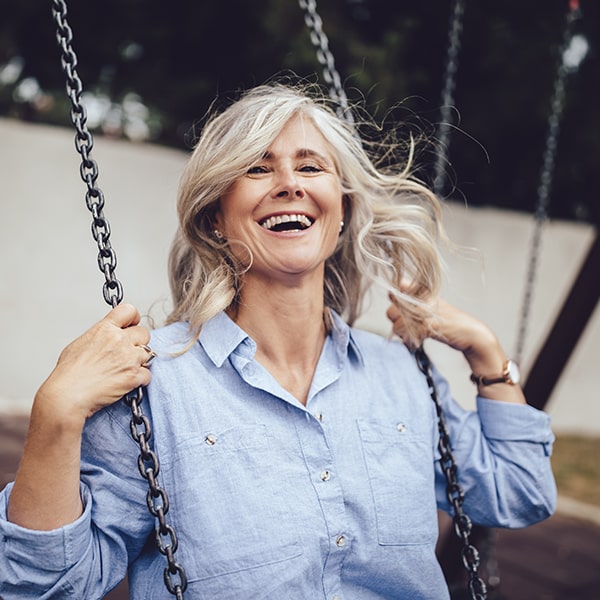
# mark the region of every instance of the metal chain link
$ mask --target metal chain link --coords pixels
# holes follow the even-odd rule
[[[567,14],[563,38],[559,54],[559,64],[555,80],[544,153],[540,174],[540,180],[537,192],[538,198],[534,218],[534,228],[530,246],[529,261],[517,337],[515,357],[517,362],[521,362],[526,338],[540,253],[542,228],[547,219],[550,191],[553,178],[561,117],[564,109],[565,101],[565,86],[567,74],[573,69],[565,60],[565,52],[569,45],[573,36],[573,26],[581,14],[577,3],[571,2],[570,8]]]
[[[76,130],[75,142],[76,150],[81,155],[80,175],[87,187],[86,204],[92,215],[92,235],[98,246],[98,267],[105,277],[103,292],[104,300],[114,308],[123,300],[123,288],[115,273],[117,261],[115,252],[110,243],[110,226],[103,213],[104,195],[97,185],[98,171],[97,163],[91,158],[93,139],[87,127],[87,117],[85,107],[81,104],[82,83],[77,71],[77,58],[71,44],[73,36],[66,17],[67,9],[65,0],[52,0],[52,11],[57,30],[56,35],[61,52],[61,62],[66,78],[66,90],[71,103],[70,117]],[[165,517],[169,509],[168,497],[164,489],[158,484],[159,464],[158,458],[148,443],[151,437],[151,425],[141,408],[143,396],[142,387],[132,391],[123,398],[131,410],[130,433],[141,449],[137,465],[141,476],[148,482],[147,505],[150,512],[159,522],[154,531],[158,549],[167,559],[167,566],[164,571],[164,582],[169,592],[179,600],[183,600],[183,595],[188,585],[183,567],[176,562],[174,555],[179,544],[173,527],[168,524]]]
[[[354,119],[351,111],[349,107],[348,99],[343,87],[340,75],[336,68],[333,55],[329,49],[329,43],[328,38],[323,29],[323,23],[321,18],[317,12],[316,0],[298,0],[300,8],[305,11],[304,21],[310,31],[310,38],[317,51],[317,59],[323,68],[323,76],[326,83],[330,85],[329,95],[338,105],[336,111],[339,117],[347,121],[350,125],[354,125]]]
[[[465,0],[455,0],[451,14],[444,82],[441,100],[441,109],[440,122],[438,130],[438,150],[435,164],[433,186],[435,194],[441,196],[444,190],[446,179],[446,168],[447,164],[451,130],[450,123],[454,102],[454,93],[456,85],[456,75],[458,67],[458,55],[461,44],[461,37],[463,26],[463,19]]]
[[[465,495],[458,480],[458,470],[453,453],[445,418],[433,379],[430,359],[422,347],[416,351],[415,356],[420,369],[425,376],[431,397],[434,403],[437,415],[439,435],[438,447],[441,457],[440,463],[446,479],[446,496],[453,509],[453,521],[455,535],[462,540],[461,556],[463,564],[468,576],[468,589],[472,600],[485,600],[487,596],[486,585],[479,575],[478,571],[480,563],[479,552],[471,543],[469,537],[472,530],[472,521],[464,511],[462,507]]]

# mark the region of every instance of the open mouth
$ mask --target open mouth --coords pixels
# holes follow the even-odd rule
[[[297,231],[301,231],[307,229],[312,225],[314,221],[306,215],[300,214],[283,214],[269,217],[260,222],[261,227],[274,232]]]

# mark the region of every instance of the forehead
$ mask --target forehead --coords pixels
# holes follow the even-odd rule
[[[267,151],[277,154],[285,150],[295,152],[300,149],[316,152],[328,158],[334,163],[334,155],[332,147],[327,141],[321,132],[310,118],[302,114],[297,114],[290,118],[270,145]]]

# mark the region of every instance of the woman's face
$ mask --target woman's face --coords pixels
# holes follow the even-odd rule
[[[325,260],[333,254],[338,238],[344,211],[340,180],[329,145],[309,118],[296,115],[288,122],[260,160],[248,170],[247,174],[236,181],[221,199],[214,226],[230,241],[232,249],[244,263],[248,263],[248,254],[244,246],[250,249],[253,259],[252,267],[245,277],[260,277],[268,281],[279,279],[297,280],[299,276],[309,275],[323,278]]]

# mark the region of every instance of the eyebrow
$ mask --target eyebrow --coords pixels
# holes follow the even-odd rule
[[[309,148],[301,148],[296,151],[294,158],[315,158],[324,162],[328,164],[333,164],[333,161],[322,154],[316,151]],[[263,158],[265,160],[271,160],[276,158],[272,152],[268,151],[264,153]]]

